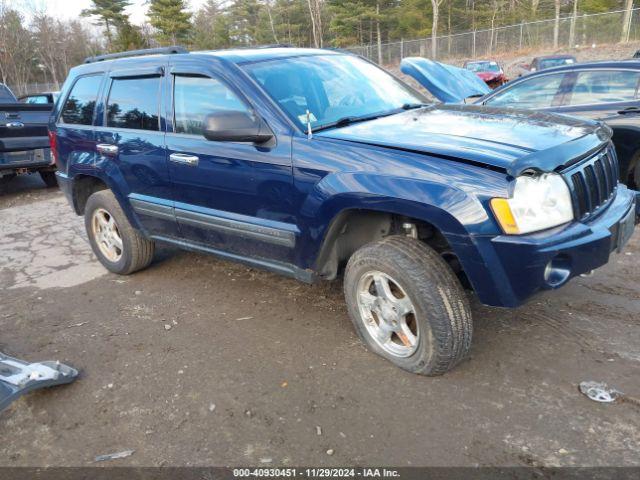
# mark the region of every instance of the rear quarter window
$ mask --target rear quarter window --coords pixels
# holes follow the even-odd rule
[[[99,91],[102,75],[92,75],[78,78],[74,84],[66,100],[61,112],[61,121],[66,124],[88,125],[92,125],[94,113]]]
[[[161,77],[155,75],[154,77],[132,78],[114,78],[111,87],[107,104],[107,126],[116,128],[137,129],[155,131],[159,131],[159,105],[160,83]]]

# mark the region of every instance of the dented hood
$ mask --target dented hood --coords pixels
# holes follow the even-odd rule
[[[597,123],[560,115],[511,109],[500,109],[471,105],[434,105],[340,128],[318,132],[316,136],[429,154],[450,159],[482,164],[503,169],[511,175],[516,176],[528,169],[551,171],[600,148],[610,140],[611,132],[609,128]]]
[[[480,79],[477,75],[469,70],[460,68],[419,57],[409,57],[402,60],[400,68],[403,73],[412,77],[438,100],[447,103],[460,103],[469,97],[485,95],[491,91],[484,81]]]

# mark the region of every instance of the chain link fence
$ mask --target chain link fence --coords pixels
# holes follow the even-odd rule
[[[554,42],[556,26],[555,19],[537,21],[436,37],[437,60],[461,60],[491,57],[497,54],[516,51],[570,48],[585,46],[636,41],[640,40],[640,8],[634,8],[627,23],[625,21],[625,11],[616,11],[597,14],[581,14],[574,16],[560,18],[558,25],[557,43]],[[424,38],[382,44],[380,50],[376,44],[350,47],[346,49],[383,65],[397,65],[402,58],[416,56],[432,58],[432,38]],[[624,35],[623,23],[626,23],[627,31]]]

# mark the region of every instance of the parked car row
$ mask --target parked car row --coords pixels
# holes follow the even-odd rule
[[[572,63],[562,66],[544,69],[513,80],[492,91],[480,89],[474,84],[468,89],[468,85],[453,81],[456,76],[461,79],[464,73],[451,67],[447,72],[448,79],[434,84],[442,74],[441,69],[426,59],[408,59],[402,63],[408,68],[417,67],[422,73],[418,81],[438,99],[445,102],[464,102],[498,108],[534,109],[543,112],[553,112],[606,122],[613,131],[613,139],[619,163],[619,180],[634,189],[640,189],[640,60],[605,61],[582,63]]]

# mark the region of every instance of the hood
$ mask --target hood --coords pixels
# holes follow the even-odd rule
[[[598,123],[585,121],[566,116],[512,109],[500,109],[471,105],[434,105],[340,128],[318,132],[316,136],[429,154],[436,156],[486,165],[502,169],[514,177],[528,169],[551,171],[601,147],[610,140],[611,130]]]
[[[468,97],[485,95],[491,91],[487,85],[474,73],[466,69],[460,68],[419,57],[408,57],[401,61],[400,69],[403,73],[412,77],[417,81],[437,99],[446,103],[461,103]]]

